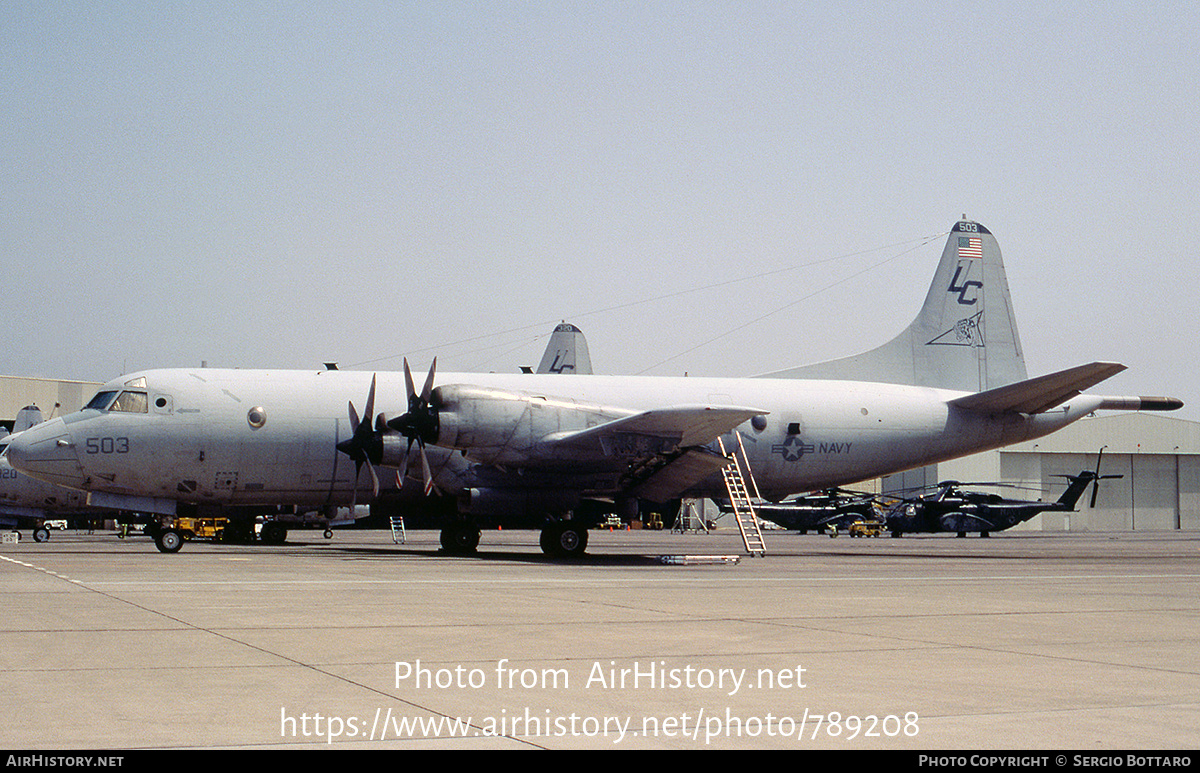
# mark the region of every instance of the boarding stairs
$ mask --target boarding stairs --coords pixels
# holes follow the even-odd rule
[[[753,497],[758,497],[757,489],[740,436],[735,433],[739,447],[731,452],[727,450],[723,441],[718,439],[721,453],[730,461],[722,470],[726,487],[737,524],[747,551],[750,555],[760,557],[765,556],[765,543],[757,516],[754,509],[750,486],[754,491]],[[750,487],[746,484],[748,478]]]

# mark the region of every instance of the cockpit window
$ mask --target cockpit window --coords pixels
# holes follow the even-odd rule
[[[109,410],[113,412],[148,413],[148,398],[147,393],[143,392],[129,391],[123,391],[112,405]]]
[[[117,395],[117,391],[101,391],[95,395],[92,399],[83,409],[87,409],[106,410],[113,399]]]

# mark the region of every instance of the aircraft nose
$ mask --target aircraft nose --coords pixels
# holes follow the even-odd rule
[[[16,469],[33,477],[56,484],[78,488],[82,486],[84,477],[74,440],[62,419],[56,418],[39,424],[13,436],[10,441],[7,456],[10,463]]]

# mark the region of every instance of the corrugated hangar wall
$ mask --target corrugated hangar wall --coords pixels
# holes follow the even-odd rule
[[[1101,462],[1101,475],[1120,475],[1121,478],[1101,480],[1093,508],[1091,504],[1092,490],[1088,489],[1073,513],[1044,513],[1021,528],[1029,529],[1083,531],[1200,530],[1200,459],[1193,455],[1110,453],[1106,451]],[[1066,486],[1063,476],[1094,468],[1098,454],[1001,452],[1001,478],[1006,481],[1019,481],[1030,487],[1041,487],[1047,492],[1044,498],[1056,498]]]

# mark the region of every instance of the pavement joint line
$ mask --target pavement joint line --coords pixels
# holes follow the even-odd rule
[[[0,555],[0,559],[71,583],[97,594],[128,605],[179,624],[196,631],[202,632],[280,659],[286,663],[300,667],[370,692],[389,700],[408,705],[416,709],[447,718],[453,717],[432,707],[425,706],[333,672],[311,663],[306,663],[240,639],[214,629],[201,626],[92,587],[85,583],[64,576],[40,566],[6,556]],[[507,734],[505,737],[515,742],[535,746],[531,741]]]

